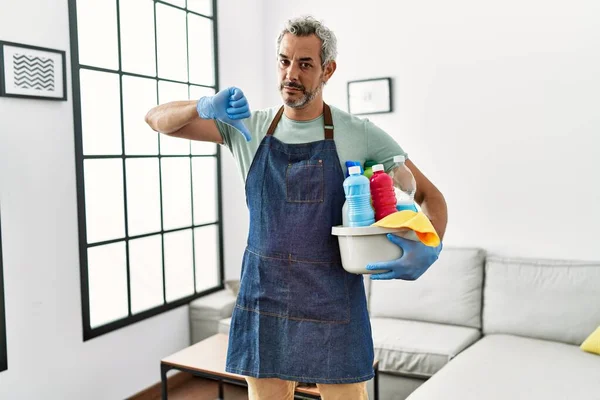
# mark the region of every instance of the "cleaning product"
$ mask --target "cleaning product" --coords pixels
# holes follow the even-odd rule
[[[343,184],[344,190],[346,196],[347,210],[343,211],[343,226],[355,227],[370,226],[375,222],[373,210],[370,203],[370,185],[369,181],[365,176],[361,175],[361,170],[360,166],[351,166],[349,169],[349,176],[345,179]]]
[[[345,177],[347,178],[349,175],[349,168],[352,166],[359,166],[361,169],[361,175],[362,173],[362,167],[360,161],[347,161],[345,162],[346,168],[346,172]],[[348,203],[346,200],[342,208],[342,215],[343,225],[347,227],[347,217]]]
[[[414,198],[416,191],[416,181],[410,169],[405,165],[406,158],[402,155],[398,155],[393,158],[394,164],[394,168],[390,171],[390,175],[393,181],[396,199],[396,207],[397,211],[409,210],[417,212],[418,211],[415,205]]]
[[[346,172],[345,177],[348,177],[349,175],[349,168],[352,166],[357,166],[361,167],[361,175],[363,172],[362,167],[360,161],[346,161],[345,164],[346,168]]]
[[[377,164],[372,167],[373,174],[370,180],[370,187],[373,203],[373,207],[375,210],[375,219],[378,221],[388,215],[396,212],[396,199],[394,191],[393,180],[389,175],[385,173],[383,164]]]
[[[372,166],[377,164],[377,162],[372,160],[366,160],[364,164],[364,171],[363,175],[370,179],[372,176],[373,175]]]

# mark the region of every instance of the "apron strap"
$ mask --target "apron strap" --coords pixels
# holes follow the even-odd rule
[[[273,120],[267,132],[267,136],[269,136],[273,135],[275,130],[282,115],[284,111],[284,106],[281,106]]]
[[[325,103],[323,103],[324,107],[323,114],[324,112],[324,121],[325,139],[328,140],[333,140],[334,138],[334,129],[330,107]]]
[[[324,120],[324,136],[326,140],[334,140],[334,128],[331,111],[329,106],[325,103],[323,103],[324,109],[323,108]],[[273,135],[278,124],[284,111],[284,106],[281,106],[273,120],[270,125],[266,135],[271,136]]]

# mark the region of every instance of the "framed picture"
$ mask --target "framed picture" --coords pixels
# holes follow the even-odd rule
[[[65,51],[56,50],[8,42],[0,41],[0,96],[10,97],[44,99],[51,100],[67,100],[66,85]]]
[[[350,81],[348,83],[348,109],[349,113],[356,115],[374,114],[383,113],[388,113],[392,112],[392,99],[391,78],[379,78]]]

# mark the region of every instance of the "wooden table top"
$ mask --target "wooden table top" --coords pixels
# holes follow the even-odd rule
[[[244,376],[227,372],[225,369],[228,344],[228,335],[224,334],[216,334],[191,346],[162,359],[161,363],[177,368],[185,368],[193,371],[197,371],[235,380],[245,381]],[[295,392],[314,395],[318,395],[320,391],[315,387],[297,387]]]

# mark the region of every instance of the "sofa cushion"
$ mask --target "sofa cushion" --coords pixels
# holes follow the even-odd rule
[[[387,372],[420,377],[430,377],[450,361],[454,356],[479,339],[480,335],[479,330],[472,328],[398,319],[380,318],[371,318],[375,354],[375,358],[379,360],[379,370]]]
[[[231,317],[227,318],[225,318],[220,320],[218,324],[218,333],[229,334],[231,323]]]
[[[479,249],[455,248],[445,248],[441,253],[439,258],[422,277],[415,281],[389,280],[377,280],[371,282],[369,303],[370,315],[374,317],[382,317],[397,318],[458,325],[476,328],[481,328],[481,304],[484,261],[485,253]]]
[[[235,304],[236,298],[230,290],[221,290],[209,295],[196,299],[189,304],[190,329],[192,343],[196,343],[209,337],[219,332],[220,326],[220,320],[231,316]]]
[[[484,337],[462,353],[409,396],[407,400],[450,399],[473,400],[525,400],[534,399],[553,400],[576,399],[592,399],[596,395],[600,396],[600,357],[582,351],[576,346],[561,343],[507,335],[490,335]]]
[[[563,342],[578,345],[600,324],[600,263],[522,259],[515,259],[490,256],[486,262],[484,291],[483,330],[485,334],[503,333]]]
[[[195,320],[208,320],[217,321],[223,318],[231,316],[236,300],[236,298],[230,290],[221,290],[196,299],[189,304],[190,319]]]

